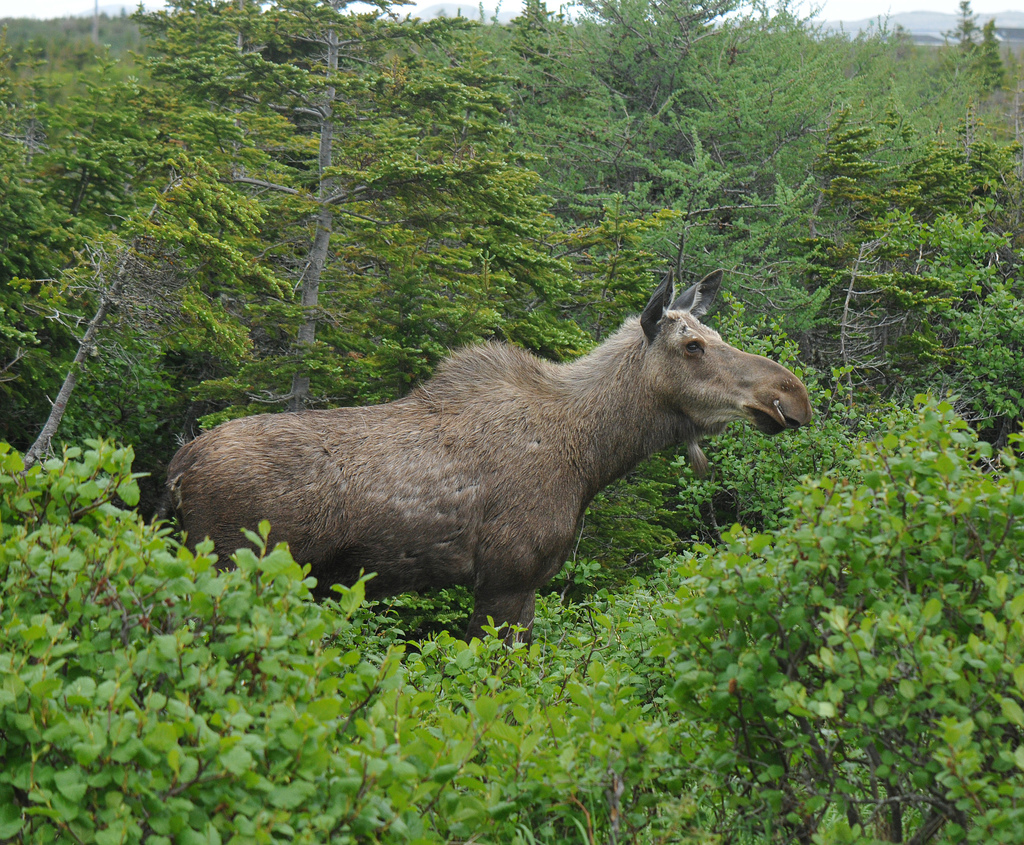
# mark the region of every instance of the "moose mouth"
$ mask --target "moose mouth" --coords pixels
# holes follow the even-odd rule
[[[787,429],[795,429],[801,426],[800,421],[786,415],[779,400],[775,399],[772,404],[770,413],[766,408],[748,406],[747,409],[750,413],[752,423],[761,432],[770,435],[775,435]]]

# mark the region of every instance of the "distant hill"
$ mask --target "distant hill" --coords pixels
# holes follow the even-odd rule
[[[883,26],[890,30],[900,27],[911,35],[916,44],[945,44],[945,33],[955,30],[959,19],[959,15],[925,11],[918,11],[855,20],[831,20],[818,22],[824,29],[854,34],[864,31],[877,30]],[[1024,44],[1024,12],[1008,11],[975,15],[977,26],[982,27],[991,19],[995,20],[997,38],[1008,43]]]
[[[422,8],[403,7],[395,10],[402,14],[406,13],[424,20],[429,20],[440,17],[454,18],[460,16],[467,19],[487,23],[493,23],[495,12],[493,8],[482,7],[480,3],[462,2],[441,2]],[[521,13],[520,3],[513,3],[513,8],[499,9],[497,17],[499,23],[508,23]]]
[[[118,17],[122,15],[131,15],[138,9],[139,0],[128,1],[117,3],[109,3],[102,0],[99,6],[99,13],[112,17]],[[154,11],[163,8],[165,4],[162,0],[146,0],[142,4],[147,11]],[[90,6],[75,14],[74,17],[91,17],[94,13],[94,7]]]
[[[44,60],[47,73],[56,76],[79,73],[95,64],[97,42],[109,48],[111,57],[123,60],[118,73],[126,77],[136,66],[131,54],[144,54],[147,48],[139,26],[129,15],[121,16],[119,6],[113,14],[108,13],[100,16],[94,41],[94,22],[91,15],[44,19],[30,18],[10,18],[2,20],[5,42],[15,64],[19,65],[28,58]],[[71,91],[71,86],[61,90],[62,96]]]
[[[395,7],[395,11],[402,16],[406,14],[426,20],[442,17],[454,18],[459,16],[476,21],[482,20],[487,23],[492,23],[495,13],[494,8],[484,7],[481,11],[481,4],[470,2],[440,2],[425,7],[415,6]],[[111,3],[101,0],[99,12],[110,17],[117,17],[123,14],[130,15],[136,11],[140,0],[125,0],[119,3]],[[498,10],[498,21],[506,24],[522,12],[518,0],[512,4],[513,8]],[[159,10],[165,6],[164,0],[144,0],[143,4],[147,11]],[[92,6],[83,9],[74,17],[91,17],[94,13]]]
[[[827,31],[844,32],[852,35],[885,27],[890,30],[901,28],[910,34],[914,43],[940,45],[945,43],[945,34],[956,29],[959,18],[954,14],[925,11],[916,11],[852,20],[820,20],[815,22]],[[492,23],[496,13],[492,6],[483,6],[479,3],[445,0],[425,7],[421,5],[396,7],[398,14],[408,14],[426,20],[442,17],[454,18],[459,16],[472,20]],[[980,13],[975,16],[978,27],[995,18],[997,39],[1012,44],[1024,44],[1024,11],[1007,11],[998,13]],[[123,0],[119,4],[101,1],[99,12],[113,18],[134,13],[139,5],[138,0]],[[521,13],[521,3],[517,0],[498,5],[497,20],[501,23],[508,23]],[[143,5],[150,11],[163,8],[165,0],[144,0]],[[87,6],[76,17],[93,16],[93,8]]]

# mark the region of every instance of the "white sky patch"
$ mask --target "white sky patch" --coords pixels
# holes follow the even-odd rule
[[[814,9],[818,10],[816,17],[826,20],[860,21],[904,12],[923,11],[957,15],[959,8],[959,0],[818,0],[794,0],[793,10],[801,14],[808,14]],[[91,14],[95,4],[89,0],[0,0],[0,17],[30,17],[44,19]],[[1007,12],[1024,13],[1024,0],[972,0],[971,7],[975,14],[996,14]],[[100,8],[110,14],[117,14],[122,5],[131,13],[137,6],[137,0],[114,1],[100,0]],[[514,11],[521,8],[521,0],[501,0],[501,11]],[[402,10],[411,12],[437,4],[440,0],[425,0],[412,7],[407,6]],[[467,2],[458,4],[464,7],[463,14],[470,15],[476,12],[480,2]],[[147,7],[157,7],[162,4],[158,0],[147,0]],[[555,10],[560,5],[554,0],[548,0],[548,9]],[[493,7],[496,0],[486,0],[484,7]]]

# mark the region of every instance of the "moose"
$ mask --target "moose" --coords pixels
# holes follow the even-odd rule
[[[671,274],[658,286],[639,318],[632,317],[592,352],[570,363],[550,363],[511,345],[491,342],[457,351],[440,364],[434,376],[398,400],[380,405],[257,415],[225,422],[181,447],[168,467],[169,497],[190,546],[208,536],[223,555],[245,544],[241,532],[269,519],[271,542],[286,541],[296,561],[310,564],[317,598],[329,595],[332,584],[353,584],[363,572],[374,573],[365,590],[370,598],[457,585],[470,587],[475,602],[465,637],[482,636],[485,623],[519,625],[518,638],[529,640],[534,619],[536,590],[553,578],[569,556],[586,508],[596,494],[657,450],[684,443],[697,473],[707,468],[700,440],[721,432],[731,421],[746,420],[769,436],[809,423],[813,414],[806,388],[792,372],[772,360],[737,350],[700,322],[721,287],[722,271],[718,269],[675,298]]]

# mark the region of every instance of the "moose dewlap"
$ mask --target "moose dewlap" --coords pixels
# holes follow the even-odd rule
[[[493,343],[464,349],[443,362],[434,377],[398,401],[376,406],[260,415],[226,422],[182,447],[168,466],[168,489],[189,545],[209,536],[223,556],[245,543],[240,531],[270,520],[272,542],[287,541],[297,562],[310,564],[321,595],[329,595],[331,585],[354,583],[362,570],[377,574],[366,586],[370,598],[460,584],[473,590],[475,602],[466,637],[480,636],[489,616],[496,624],[515,623],[531,631],[535,592],[557,573],[570,553],[582,514],[596,493],[658,449],[685,443],[698,470],[706,463],[698,443],[736,420],[747,420],[769,435],[809,423],[812,413],[806,388],[788,369],[766,358],[738,351],[698,321],[716,296],[723,274],[717,270],[675,299],[669,279],[658,287],[639,319],[631,318],[608,340],[575,363],[552,364],[514,347]]]

